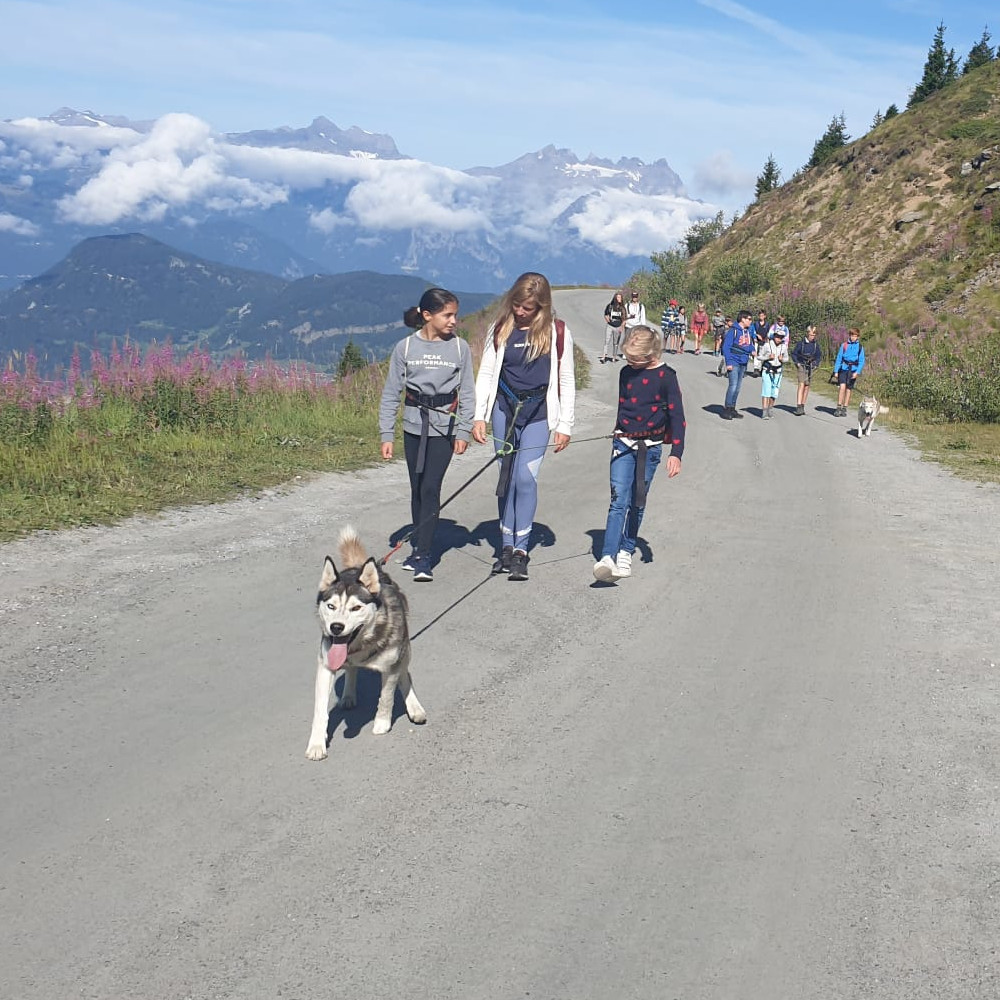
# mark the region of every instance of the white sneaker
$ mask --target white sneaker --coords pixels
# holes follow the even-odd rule
[[[617,575],[620,577],[631,577],[632,553],[622,550],[617,553]]]
[[[619,570],[617,565],[611,556],[605,556],[594,565],[593,572],[595,579],[601,582],[611,582],[615,580],[619,577]]]

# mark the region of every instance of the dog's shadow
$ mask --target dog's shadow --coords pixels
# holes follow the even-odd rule
[[[358,703],[355,708],[345,710],[336,705],[329,711],[326,739],[328,748],[343,722],[342,739],[352,739],[359,735],[366,726],[374,721],[381,690],[381,676],[378,672],[362,668],[358,670],[356,694]],[[394,727],[400,716],[406,718],[405,706],[400,692],[397,690],[393,708],[392,720]],[[338,702],[346,679],[342,673],[335,681],[334,692]]]

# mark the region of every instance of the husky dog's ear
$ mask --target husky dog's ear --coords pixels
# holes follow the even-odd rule
[[[333,562],[331,556],[326,556],[321,577],[319,584],[319,589],[321,592],[326,590],[335,582],[339,579],[339,575]]]
[[[360,584],[373,595],[377,595],[380,591],[381,585],[378,567],[374,558],[369,557],[363,565],[358,578]]]

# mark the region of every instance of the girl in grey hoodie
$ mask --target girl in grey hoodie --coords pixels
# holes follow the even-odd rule
[[[402,396],[403,404],[404,449],[411,484],[412,551],[401,567],[414,573],[415,581],[430,582],[433,578],[432,546],[439,513],[442,482],[452,456],[466,451],[475,405],[475,386],[469,345],[455,334],[459,301],[453,293],[437,287],[425,291],[418,305],[404,312],[404,324],[418,331],[398,343],[392,353],[379,411],[382,459],[393,458],[394,428]]]

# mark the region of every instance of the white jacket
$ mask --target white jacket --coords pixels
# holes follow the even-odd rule
[[[625,325],[626,329],[631,329],[636,326],[645,326],[647,322],[645,308],[643,303],[630,301],[626,303],[626,312]]]
[[[550,430],[570,436],[575,419],[575,372],[572,335],[567,325],[564,332],[563,356],[550,366],[550,376],[546,398],[548,426]],[[491,413],[496,399],[505,350],[505,343],[495,350],[492,326],[487,333],[485,346],[476,382],[476,403],[474,421],[486,421]],[[554,320],[551,331],[551,357],[557,360],[557,336]]]

